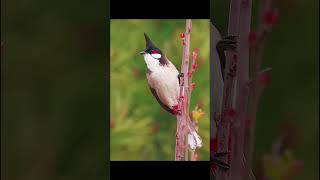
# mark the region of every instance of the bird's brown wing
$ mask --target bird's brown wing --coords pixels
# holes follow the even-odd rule
[[[153,95],[157,100],[158,102],[161,106],[163,108],[167,111],[172,114],[174,114],[171,108],[162,103],[157,94],[154,88],[152,88],[149,86],[150,89]]]

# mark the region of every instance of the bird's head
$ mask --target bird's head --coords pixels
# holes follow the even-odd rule
[[[163,55],[162,51],[153,44],[153,43],[146,33],[144,33],[144,35],[146,43],[146,49],[143,51],[139,53],[144,56],[148,55],[146,56],[150,56],[155,59],[153,60],[157,60],[159,61]]]

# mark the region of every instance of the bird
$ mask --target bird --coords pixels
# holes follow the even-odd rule
[[[145,63],[147,67],[146,75],[149,88],[152,94],[158,102],[162,108],[171,114],[177,116],[181,111],[178,106],[179,102],[180,94],[180,79],[184,75],[178,71],[174,64],[170,61],[162,50],[155,46],[155,45],[146,33],[144,33],[145,40],[146,46],[145,50],[141,51],[140,53],[144,58]],[[202,146],[202,141],[196,130],[191,121],[189,121],[188,125],[189,129],[188,140],[189,148],[192,150]]]
[[[144,58],[145,62],[147,66],[147,71],[146,75],[149,87],[153,95],[161,106],[167,111],[173,115],[177,115],[179,111],[178,106],[178,101],[180,92],[179,79],[179,72],[175,66],[166,56],[160,49],[156,47],[146,33],[144,33],[146,44],[146,49],[140,53]]]

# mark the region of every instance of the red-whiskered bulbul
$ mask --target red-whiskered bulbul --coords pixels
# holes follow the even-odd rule
[[[145,62],[147,66],[147,71],[146,75],[149,87],[153,95],[161,106],[167,111],[173,115],[177,115],[180,111],[178,105],[180,95],[180,88],[179,83],[181,75],[177,69],[174,65],[159,48],[157,48],[145,32],[144,34],[146,45],[146,49],[140,53],[144,58]],[[188,136],[188,140],[189,148],[192,150],[202,146],[202,141],[200,137],[192,124],[192,122],[188,122],[189,132]]]

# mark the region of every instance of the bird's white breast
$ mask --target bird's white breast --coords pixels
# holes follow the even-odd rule
[[[159,61],[154,59],[144,57],[148,68],[151,72],[152,73],[147,74],[147,77],[149,85],[155,90],[160,100],[166,105],[171,108],[176,105],[178,104],[179,92],[180,90],[178,76],[179,72],[178,71],[173,64],[169,61],[167,65],[160,65]]]

